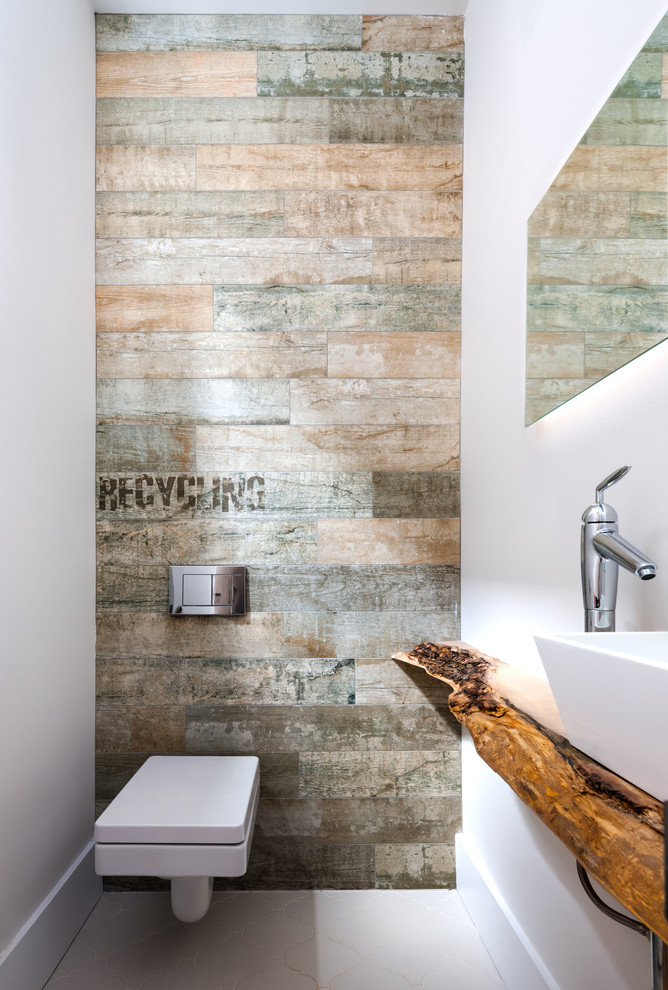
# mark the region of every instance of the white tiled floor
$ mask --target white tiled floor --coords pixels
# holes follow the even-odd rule
[[[503,985],[456,891],[315,891],[216,893],[205,919],[193,925],[178,922],[172,914],[168,893],[105,893],[46,986],[51,990],[330,990],[505,990]]]

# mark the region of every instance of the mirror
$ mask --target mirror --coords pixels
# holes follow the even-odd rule
[[[530,424],[668,337],[667,275],[668,137],[668,19],[666,15],[614,90],[530,218],[528,228],[528,285],[525,424]]]

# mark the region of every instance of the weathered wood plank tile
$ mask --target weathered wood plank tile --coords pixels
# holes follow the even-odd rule
[[[460,515],[460,496],[459,474],[455,472],[403,472],[374,472],[372,476],[373,494],[373,516],[377,518],[454,518]]]
[[[612,92],[610,99],[638,99],[661,98],[662,53],[658,51],[641,51]],[[594,125],[599,120],[597,116]]]
[[[353,657],[357,658],[390,656],[397,643],[425,642],[459,638],[459,619],[455,612],[413,610],[392,612],[285,613],[285,655],[311,657]]]
[[[96,708],[96,748],[97,752],[114,753],[168,754],[183,752],[185,747],[185,712],[183,707],[171,704],[160,706],[154,705],[128,709],[122,706],[99,704]]]
[[[145,240],[125,239],[97,240],[97,284],[186,284],[219,283],[245,284],[344,283],[370,281],[372,265],[372,241],[367,238],[266,238],[236,239],[184,238],[176,239],[163,238]]]
[[[354,700],[354,660],[278,659],[261,655],[257,658],[233,657],[179,660],[172,656],[155,660],[148,657],[99,660],[97,666],[97,695],[104,703],[135,707],[151,705],[188,705],[189,721],[201,727],[199,746],[229,746],[231,752],[248,752],[241,742],[257,729],[265,715],[271,726],[294,717],[297,723],[320,725],[322,720],[315,714],[304,719],[294,711],[294,705],[327,706],[335,720],[338,707],[347,708]],[[258,741],[264,751],[294,751],[300,749],[293,735],[291,745],[279,743],[273,748]],[[249,706],[247,728],[243,713],[239,706]],[[434,714],[427,716],[435,725],[442,720]],[[207,714],[205,724],[199,719],[200,708]],[[209,645],[214,652],[225,640],[218,637],[218,647]],[[189,743],[197,742],[189,732]],[[268,740],[272,734],[265,732],[263,739]],[[276,622],[271,622],[274,639]],[[124,622],[127,617],[116,617],[117,621]],[[270,713],[274,709],[281,712],[279,716]],[[144,617],[138,617],[142,630]]]
[[[237,617],[232,622],[220,621],[220,617],[200,617],[188,616],[175,619],[166,613],[160,614],[145,613],[135,614],[110,614],[97,616],[97,655],[99,659],[120,660],[128,658],[184,658],[193,657],[206,659],[261,658],[278,657],[282,655],[283,621],[281,614],[255,613]]]
[[[456,889],[455,842],[439,843],[416,842],[378,844],[375,848],[376,889]]]
[[[197,185],[199,190],[334,190],[357,189],[384,190],[460,190],[462,186],[462,154],[460,145],[403,145],[379,144],[251,145],[201,145],[197,147]]]
[[[609,99],[604,106],[586,133],[584,140],[585,145],[632,146],[666,146],[666,130],[667,118],[665,101],[658,99]]]
[[[527,284],[533,284],[542,281],[540,272],[541,250],[541,238],[533,237],[527,238]]]
[[[668,17],[664,15],[650,37],[643,47],[643,51],[659,51],[668,53]]]
[[[607,333],[603,332],[585,333],[584,358],[584,377],[604,377],[614,371],[619,367],[660,343],[668,338],[668,319],[664,324],[664,332],[650,333],[640,333],[635,331],[624,333]]]
[[[322,427],[298,426],[214,427],[196,427],[198,468],[203,471],[280,471],[287,462],[297,471],[313,471],[454,470],[458,469],[459,427],[401,426],[364,427],[354,426]]]
[[[142,657],[141,659],[98,659],[96,663],[96,698],[106,705],[115,705],[127,708],[160,705],[185,705],[200,694],[201,680],[200,660],[182,662]],[[116,622],[125,623],[126,617],[118,616]]]
[[[371,474],[367,472],[266,472],[261,475],[251,472],[179,474],[115,474],[107,472],[97,478],[97,504],[100,517],[135,519],[203,518],[207,517],[249,515],[258,518],[265,516],[291,518],[372,516],[372,491]]]
[[[209,14],[186,15],[182,14],[96,14],[97,51],[206,51],[282,49],[331,50],[337,51],[359,50],[361,46],[361,19],[359,15]]]
[[[631,193],[631,202],[630,237],[668,239],[668,202],[665,194],[649,193]]]
[[[428,284],[461,283],[461,240],[457,238],[419,238],[398,237],[394,238],[375,238],[373,242],[373,283],[399,284],[412,283],[424,285]]]
[[[525,424],[529,425],[555,408],[597,382],[598,378],[586,379],[526,379],[526,393]]]
[[[461,826],[461,814],[458,797],[389,796],[378,799],[347,796],[337,798],[307,798],[289,802],[283,809],[277,802],[265,801],[258,811],[257,833],[260,842],[270,839],[283,844],[302,841],[310,838],[335,843],[348,843],[352,849],[361,842],[410,842],[418,838],[423,841],[446,842],[454,840],[455,833]]]
[[[404,564],[455,565],[459,563],[459,519],[373,519],[318,520],[318,563],[323,564]]]
[[[285,236],[315,236],[324,234],[328,236],[386,237],[399,236],[422,237],[460,237],[462,224],[462,202],[461,193],[437,191],[417,191],[388,192],[366,191],[342,192],[301,192],[285,192]]]
[[[459,422],[459,380],[433,379],[350,379],[295,379],[290,386],[290,423],[295,424],[393,424],[418,425],[454,424]]]
[[[324,376],[327,372],[327,342],[324,334],[283,332],[214,334],[178,333],[139,333],[98,334],[97,367],[100,378],[136,379],[154,379],[279,378]]]
[[[163,611],[168,601],[168,566],[118,566],[111,563],[97,567],[96,594],[96,604],[97,612],[136,612]]]
[[[406,607],[406,588],[410,587],[421,608],[434,611],[439,610],[452,611],[457,607],[459,592],[459,571],[457,567],[443,566],[390,564],[386,565],[317,566],[301,567],[294,566],[281,568],[270,566],[249,569],[249,596],[252,608],[264,611],[326,612],[365,611],[392,612]]]
[[[229,516],[215,519],[147,522],[129,520],[115,521],[104,519],[98,522],[98,561],[101,566],[111,561],[120,564],[188,564],[205,559],[225,561],[243,560],[248,565],[260,566],[265,562],[293,564],[316,563],[316,525],[308,521],[295,521],[234,519]],[[241,619],[232,623],[219,623],[224,628],[241,628]],[[176,628],[176,621],[171,619],[171,627]]]
[[[196,167],[195,148],[186,146],[113,146],[103,145],[96,148],[96,190],[101,191],[126,190],[194,190],[196,186]]]
[[[257,833],[260,841],[271,839],[282,844],[285,851],[286,844],[310,839],[320,839],[327,842],[354,845],[371,841],[384,842],[411,842],[417,837],[425,841],[452,841],[457,830],[461,828],[461,816],[458,797],[436,796],[426,799],[421,796],[396,797],[389,796],[378,799],[367,799],[346,795],[335,799],[305,798],[290,802],[282,809],[277,802],[265,801],[258,811]]]
[[[359,844],[372,841],[389,842],[393,840],[409,842],[418,837],[427,841],[438,834],[441,841],[453,841],[459,816],[454,807],[458,798],[431,798],[445,821],[439,830],[438,820],[431,813],[421,820],[418,816],[427,803],[423,798],[413,796],[405,798],[360,799],[356,797],[332,799],[313,798],[287,802],[283,809],[276,801],[264,801],[258,810],[257,833],[260,844],[274,841],[277,851],[282,848],[285,857],[289,842],[301,861],[302,842],[321,840],[335,845],[323,848],[357,849],[368,847]],[[294,829],[294,839],[288,832],[291,825]],[[318,832],[318,820],[323,831]]]
[[[585,355],[584,332],[579,331],[565,332],[529,332],[527,334],[526,363],[526,373],[529,378],[571,378],[585,377]]]
[[[555,180],[552,189],[638,191],[661,192],[665,189],[666,175],[665,148],[633,146],[594,146],[580,145],[575,149]]]
[[[248,754],[271,752],[366,752],[392,750],[459,750],[460,733],[459,726],[446,705],[438,707],[429,704],[376,706],[309,704],[296,709],[270,700],[260,705],[237,705],[232,701],[226,702],[222,685],[219,692],[221,704],[189,705],[186,714],[186,746],[190,752],[212,753],[224,749],[231,753]],[[307,661],[314,665],[314,677],[323,661]],[[266,698],[272,698],[267,687]],[[233,689],[233,695],[239,692],[238,687]]]
[[[622,332],[632,327],[640,332],[655,330],[665,324],[665,315],[668,310],[668,291],[665,287],[588,285],[584,286],[558,285],[528,285],[528,311],[530,318],[529,327],[533,330],[551,330],[570,331],[574,325],[581,324],[589,330]]]
[[[257,96],[257,55],[253,52],[142,52],[104,52],[97,55],[96,92],[97,98],[148,97],[252,97]]]
[[[174,237],[270,237],[283,235],[283,196],[276,192],[98,192],[96,199],[96,236],[100,238],[130,237],[145,238]]]
[[[96,442],[97,446],[97,470],[102,472],[127,471],[133,472],[154,471],[177,472],[192,471],[195,466],[195,433],[193,428],[176,425],[149,424],[133,425],[99,424],[97,430]]]
[[[628,237],[630,232],[630,218],[631,194],[627,192],[565,191],[550,189],[530,217],[528,224],[528,237]]]
[[[461,339],[459,333],[402,333],[398,332],[376,333],[330,332],[327,340],[328,376],[334,378],[410,378],[423,379],[427,370],[429,377],[444,379],[459,377]]]
[[[241,878],[215,878],[213,890],[284,890],[288,891],[321,889],[364,890],[372,889],[375,881],[374,858],[374,846],[369,844],[321,844],[317,842],[305,843],[289,840],[278,841],[263,839],[257,822],[247,873]],[[147,889],[144,883],[142,889]]]
[[[362,19],[362,49],[388,52],[449,51],[464,51],[464,18],[460,16],[376,15],[364,15]]]
[[[289,381],[276,379],[218,379],[210,378],[191,380],[138,378],[132,379],[108,379],[97,381],[97,420],[107,423],[146,423],[184,425],[191,423],[289,423]]]
[[[213,329],[213,291],[211,286],[190,286],[172,285],[168,286],[106,286],[96,288],[96,325],[98,332],[156,331],[205,332]]]
[[[334,143],[436,144],[457,145],[463,141],[463,114],[464,100],[455,98],[435,101],[423,98],[389,97],[364,97],[355,99],[332,98],[331,106],[330,140]]]
[[[214,329],[218,331],[333,331],[363,330],[376,332],[391,331],[414,332],[459,330],[461,324],[460,287],[456,285],[367,285],[271,286],[254,287],[229,285],[214,287]]]
[[[665,285],[668,254],[665,243],[652,238],[648,239],[634,238],[626,239],[542,238],[540,242],[540,263],[538,280],[543,283],[566,283],[620,285]]]
[[[270,799],[288,800],[297,798],[299,785],[299,760],[298,753],[267,753],[259,755],[260,783],[260,800]],[[186,752],[188,752],[188,742],[186,738]],[[228,755],[226,752],[212,755]]]
[[[359,53],[338,52],[334,53],[314,52],[259,52],[258,57],[258,96],[312,96],[353,97],[368,96],[391,97],[463,97],[463,54],[458,52],[438,54],[420,53],[363,52]]]
[[[427,565],[309,566],[267,564],[249,568],[248,599],[250,610],[264,612],[281,612],[368,611],[389,612],[404,609],[406,602],[406,588],[410,587],[423,608],[429,611],[456,611],[459,599],[459,567]],[[168,598],[168,565],[132,565],[107,562],[98,568],[97,587],[97,612],[164,612]],[[433,686],[427,681],[422,687],[422,693],[405,699],[412,703],[421,701],[424,688]],[[439,691],[438,697],[443,704],[448,692]],[[379,690],[390,682],[379,678]],[[367,693],[373,685],[363,680]],[[433,700],[433,692],[427,692],[427,700]],[[394,698],[388,686],[388,697]]]
[[[663,52],[662,69],[662,82],[661,95],[664,100],[668,98],[668,53]]]
[[[404,705],[429,703],[441,706],[446,704],[451,692],[450,686],[432,677],[420,668],[410,667],[389,659],[369,659],[356,659],[356,705]]]
[[[300,796],[312,798],[386,797],[444,797],[456,795],[460,789],[460,757],[458,752],[422,751],[416,752],[396,751],[391,752],[343,753],[300,753]]]
[[[144,98],[105,98],[97,101],[97,145],[190,145],[213,144],[310,144],[329,141],[328,99],[312,98]]]

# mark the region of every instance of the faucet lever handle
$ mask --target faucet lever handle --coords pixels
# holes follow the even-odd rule
[[[631,468],[631,465],[627,464],[617,469],[604,479],[596,488],[596,503],[603,503],[603,494],[605,490],[615,484],[625,476]]]

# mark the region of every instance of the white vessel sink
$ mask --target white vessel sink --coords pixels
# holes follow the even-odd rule
[[[569,739],[573,745],[616,773],[663,801],[668,800],[668,631],[650,632],[584,633],[553,636],[534,636],[546,674]]]

